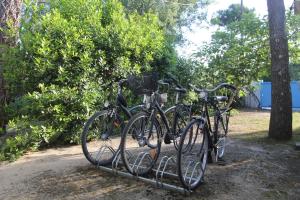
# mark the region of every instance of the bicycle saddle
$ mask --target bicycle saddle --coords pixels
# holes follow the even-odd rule
[[[127,107],[127,103],[125,99],[122,94],[118,94],[117,99],[117,101],[125,107]]]
[[[223,102],[228,101],[228,97],[226,96],[215,96],[216,100],[220,102]]]

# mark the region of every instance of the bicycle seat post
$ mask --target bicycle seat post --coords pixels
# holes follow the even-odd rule
[[[179,92],[176,92],[176,96],[175,103],[177,105],[179,101],[179,94],[180,96]]]

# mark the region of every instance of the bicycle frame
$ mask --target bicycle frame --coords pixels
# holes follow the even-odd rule
[[[177,117],[175,116],[173,120],[173,124],[171,128],[170,125],[168,121],[164,111],[163,111],[161,107],[157,101],[157,96],[159,95],[158,93],[154,93],[153,96],[155,99],[152,103],[150,107],[151,113],[149,119],[150,121],[151,119],[150,131],[152,131],[154,117],[156,117],[158,113],[161,118],[163,123],[165,126],[167,130],[162,137],[163,139],[166,135],[167,134],[171,134],[171,135],[175,134],[176,127],[177,123]],[[176,104],[175,107],[175,112],[177,115],[176,109],[179,104]]]
[[[216,144],[218,139],[216,133],[217,135],[217,121],[219,121],[220,120],[225,131],[226,130],[227,132],[228,123],[229,119],[229,115],[225,117],[227,117],[226,121],[226,125],[225,126],[222,118],[221,120],[219,119],[223,116],[221,115],[228,113],[231,109],[232,108],[227,108],[223,110],[220,110],[218,106],[218,101],[213,98],[208,98],[208,96],[204,96],[206,97],[202,99],[204,104],[202,110],[201,116],[200,118],[204,119],[206,125],[209,133],[209,143],[210,147],[213,147],[214,144]],[[209,111],[209,106],[211,106],[212,107],[214,111],[214,116],[213,114],[214,120],[214,130],[212,127],[211,118],[210,120]]]
[[[118,82],[118,92],[117,96],[115,100],[115,104],[109,104],[108,106],[104,107],[104,109],[109,111],[109,116],[114,116],[114,118],[120,121],[121,126],[125,125],[124,124],[124,120],[121,118],[120,114],[121,112],[124,113],[126,118],[129,119],[132,117],[132,113],[131,113],[134,109],[141,108],[141,109],[144,108],[144,105],[142,104],[134,106],[130,108],[129,108],[123,104],[121,100],[118,98],[121,94],[122,97],[122,86],[127,80],[128,79],[124,79]],[[109,135],[111,134],[112,126],[107,130],[109,131]]]
[[[128,118],[132,117],[131,111],[132,111],[137,108],[142,108],[145,106],[141,104],[139,105],[134,106],[130,108],[128,108],[123,105],[117,100],[117,104],[113,109],[117,110],[117,112],[120,110],[125,114],[127,118]]]

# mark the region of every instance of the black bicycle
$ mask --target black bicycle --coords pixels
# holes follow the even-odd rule
[[[120,147],[120,138],[111,136],[121,135],[122,132],[125,126],[125,121],[130,119],[134,113],[139,112],[144,105],[139,105],[129,108],[123,94],[122,90],[124,86],[128,85],[127,79],[124,79],[118,82],[118,91],[115,103],[112,104],[105,101],[104,110],[94,113],[88,120],[85,124],[83,130],[81,138],[82,148],[84,154],[88,161],[95,165],[106,165],[110,164],[113,160],[116,153]]]
[[[171,75],[168,75],[168,79],[164,79],[163,82],[176,87],[172,89],[174,93],[175,91],[175,100],[174,105],[164,110],[165,115],[168,120],[170,126],[171,132],[171,138],[173,141],[174,146],[177,151],[179,144],[180,138],[182,134],[184,129],[191,118],[192,107],[190,104],[186,104],[181,101],[186,93],[187,92],[185,88],[179,84],[177,80]],[[165,128],[166,133],[168,131],[166,127]],[[169,133],[168,136],[170,135]]]
[[[181,182],[185,188],[192,190],[199,186],[203,180],[204,174],[208,160],[211,156],[213,151],[215,155],[216,161],[223,157],[225,149],[225,140],[227,135],[230,112],[232,103],[236,93],[236,88],[230,84],[224,83],[211,90],[205,89],[199,89],[191,85],[194,91],[198,93],[199,97],[200,112],[200,116],[194,116],[190,123],[188,124],[183,133],[179,144],[177,161],[178,169],[178,174]],[[211,94],[217,91],[222,91],[225,90],[230,91],[228,96],[215,96]],[[212,109],[213,116],[211,119],[209,113],[209,108]],[[213,124],[211,121],[213,118]]]
[[[177,140],[181,135],[181,133],[186,125],[185,119],[182,115],[185,112],[180,112],[187,108],[181,104],[176,104],[174,108],[170,108],[169,113],[174,114],[173,123],[171,128],[165,112],[161,109],[161,104],[167,102],[166,95],[160,93],[158,85],[167,86],[174,83],[174,80],[170,79],[161,80],[156,82],[155,80],[150,81],[149,82],[145,76],[140,82],[142,94],[147,94],[146,108],[132,117],[126,126],[122,135],[121,146],[120,151],[123,163],[125,167],[131,174],[138,175],[145,175],[152,169],[160,153],[162,139],[166,144],[170,144],[173,140],[175,146],[177,146]],[[176,88],[172,88],[178,93],[186,93],[186,89],[185,89],[177,83],[175,83]],[[166,129],[166,131],[162,131],[162,123]]]

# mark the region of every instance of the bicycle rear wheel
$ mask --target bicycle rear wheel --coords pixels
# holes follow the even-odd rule
[[[97,112],[89,118],[84,127],[81,137],[82,149],[85,156],[87,160],[91,163],[95,165],[107,165],[111,163],[115,155],[119,148],[120,144],[120,138],[110,138],[114,135],[120,134],[124,126],[120,118],[115,115],[111,115],[112,111],[108,110]]]
[[[202,182],[204,174],[206,168],[208,153],[208,133],[204,121],[201,119],[194,119],[188,124],[181,137],[178,150],[177,164],[178,166],[178,174],[181,182],[184,187],[190,190],[197,188]]]
[[[174,106],[170,108],[165,111],[165,114],[168,120],[171,130],[174,132],[172,136],[174,146],[178,151],[178,148],[181,136],[182,135],[184,130],[190,119],[190,109],[187,107],[189,106],[181,105],[176,106],[178,107]],[[163,130],[166,131],[166,130],[167,129]]]
[[[159,123],[156,118],[150,119],[150,114],[146,112],[139,112],[131,118],[126,126],[122,135],[121,146],[120,152],[125,167],[131,174],[138,175],[143,175],[147,174],[151,170],[155,163],[159,155],[161,146],[160,135],[161,137],[161,132]]]

